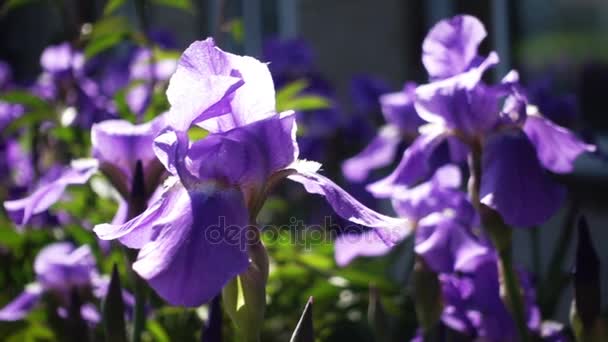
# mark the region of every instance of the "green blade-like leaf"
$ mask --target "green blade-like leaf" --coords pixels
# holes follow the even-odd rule
[[[297,80],[286,85],[277,91],[276,97],[277,107],[285,103],[290,101],[302,92],[308,86],[308,82],[305,80]]]
[[[277,110],[282,111],[288,110],[303,111],[307,111],[323,109],[329,108],[331,106],[329,100],[323,96],[315,95],[303,95],[282,103],[281,103],[280,107],[277,103]]]
[[[104,8],[104,9],[103,13],[105,17],[113,13],[119,8],[125,4],[126,0],[109,0]]]
[[[119,342],[127,342],[124,314],[124,305],[118,270],[116,264],[113,265],[112,275],[106,297],[103,304],[103,319],[106,341]]]
[[[153,3],[159,5],[173,8],[180,9],[186,11],[191,11],[193,8],[192,1],[190,0],[152,0]]]
[[[310,297],[305,307],[301,317],[296,327],[290,340],[290,342],[314,342],[314,328],[313,324],[312,309],[313,299],[314,298]]]

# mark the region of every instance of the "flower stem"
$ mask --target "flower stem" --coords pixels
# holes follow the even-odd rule
[[[505,286],[506,294],[507,306],[510,307],[515,320],[518,331],[520,341],[528,341],[529,339],[526,321],[524,303],[520,291],[518,279],[514,271],[512,259],[512,253],[510,249],[508,250],[499,252],[499,266],[501,277],[501,286]]]
[[[525,309],[517,276],[513,267],[512,252],[512,228],[506,225],[498,213],[490,208],[481,203],[480,193],[480,189],[482,173],[482,147],[480,143],[474,143],[471,147],[471,153],[468,160],[470,175],[468,187],[470,197],[473,204],[480,216],[482,224],[489,236],[498,252],[499,262],[499,277],[501,289],[501,296],[506,305],[510,310],[515,321],[519,337],[519,341],[529,341],[529,335],[526,322]]]

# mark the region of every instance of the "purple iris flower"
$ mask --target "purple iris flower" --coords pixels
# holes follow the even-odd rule
[[[155,152],[172,177],[160,199],[149,206],[145,212],[122,225],[105,224],[96,226],[94,230],[101,239],[119,239],[128,247],[141,249],[133,269],[152,286],[158,294],[174,305],[197,306],[208,301],[220,292],[225,284],[248,267],[247,232],[258,227],[251,226],[268,193],[276,182],[286,177],[303,185],[308,192],[324,196],[337,214],[353,222],[376,229],[377,234],[387,240],[399,238],[407,232],[408,221],[385,216],[368,209],[328,179],[318,173],[319,163],[298,160],[298,146],[295,139],[295,117],[292,112],[276,113],[274,84],[267,66],[251,57],[233,55],[217,48],[212,39],[193,43],[181,56],[176,72],[171,79],[167,94],[171,107],[168,120],[169,126],[155,139]],[[186,133],[194,124],[205,129],[210,133],[204,140],[190,142]]]
[[[85,159],[74,161],[71,166],[54,168],[43,177],[33,193],[26,197],[21,199],[4,202],[4,206],[9,216],[17,225],[22,226],[28,223],[32,216],[43,212],[60,199],[68,185],[85,184],[99,169],[107,176],[114,187],[121,195],[123,199],[129,199],[131,194],[137,164],[141,162],[144,179],[143,197],[149,199],[160,184],[164,170],[162,166],[155,156],[152,147],[153,141],[158,133],[165,125],[165,116],[161,115],[152,121],[141,125],[135,125],[122,120],[109,120],[93,125],[92,130],[92,159]]]
[[[473,208],[469,205],[465,194],[459,190],[461,183],[461,173],[457,166],[448,164],[438,169],[430,180],[411,188],[401,186],[395,191],[392,201],[394,210],[402,217],[407,218],[413,222],[421,222],[428,216],[441,217],[433,214],[445,211],[456,212],[468,222],[474,222],[476,216]],[[336,263],[340,266],[345,266],[355,258],[361,256],[379,256],[388,253],[398,241],[387,242],[371,230],[366,231],[347,231],[337,237],[334,246]],[[417,228],[417,236],[426,229],[424,228]],[[447,257],[439,257],[443,260]],[[448,253],[447,249],[443,252]]]
[[[50,294],[56,297],[60,303],[58,314],[65,317],[70,303],[71,292],[75,289],[84,294],[89,293],[99,299],[104,298],[108,291],[109,279],[98,274],[94,257],[88,245],[84,245],[77,248],[69,242],[57,242],[47,246],[38,253],[34,263],[34,271],[36,275],[36,281],[26,286],[24,292],[0,310],[0,320],[7,321],[14,321],[23,319],[37,304],[44,294]],[[99,322],[101,317],[95,305],[90,302],[84,302],[81,308],[81,317],[90,323],[95,324]],[[123,297],[128,306],[132,306],[134,301],[132,295],[123,290]]]
[[[442,287],[444,309],[441,318],[443,323],[453,329],[471,336],[483,337],[490,341],[513,340],[516,336],[515,324],[500,296],[497,263],[497,254],[488,239],[483,236],[481,230],[473,229],[481,224],[476,212],[465,193],[459,190],[461,186],[461,175],[458,168],[451,164],[438,169],[431,180],[413,188],[400,188],[393,198],[393,206],[398,213],[417,219],[414,252],[423,259],[430,269],[438,274]],[[520,272],[521,285],[524,292],[529,328],[534,331],[538,331],[540,324],[540,313],[535,304],[535,295],[527,274]]]
[[[558,173],[571,172],[576,158],[585,151],[593,151],[595,147],[582,142],[569,131],[550,122],[528,105],[527,100],[520,90],[517,74],[510,72],[499,85],[488,85],[482,81],[482,75],[489,68],[498,63],[498,57],[494,52],[482,60],[470,52],[485,35],[485,28],[473,17],[462,16],[438,23],[426,39],[423,59],[430,75],[436,78],[447,76],[448,63],[454,63],[456,71],[464,67],[465,71],[418,87],[416,91],[415,109],[426,124],[420,128],[421,134],[404,153],[403,158],[395,170],[388,177],[370,185],[368,189],[378,196],[390,196],[398,184],[410,186],[424,179],[433,169],[432,156],[436,149],[447,140],[449,144],[452,161],[464,160],[467,154],[480,152],[481,165],[480,198],[482,203],[498,211],[509,225],[524,227],[540,224],[553,215],[560,206],[564,197],[564,189],[552,180],[547,171]],[[435,35],[437,27],[441,28],[442,35]]]
[[[348,159],[343,163],[342,168],[344,174],[349,181],[360,182],[364,181],[372,170],[386,166],[393,162],[398,148],[403,140],[410,141],[416,137],[418,127],[424,122],[419,117],[414,107],[415,91],[416,84],[410,82],[405,85],[404,90],[397,92],[384,94],[380,98],[381,109],[387,123],[382,127],[367,147],[357,155]]]
[[[451,328],[472,337],[476,337],[489,341],[512,341],[517,339],[517,332],[514,321],[500,296],[500,288],[496,253],[490,250],[485,255],[481,255],[477,258],[474,267],[456,272],[438,274],[442,287],[442,295],[444,302],[444,309],[441,316],[442,322]],[[528,328],[532,332],[540,333],[541,321],[540,312],[535,302],[535,293],[525,272],[518,272],[526,309],[526,317]]]

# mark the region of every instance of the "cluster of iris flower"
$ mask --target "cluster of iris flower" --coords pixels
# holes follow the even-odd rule
[[[560,333],[543,322],[529,274],[513,265],[510,256],[510,229],[533,227],[548,221],[562,205],[566,191],[549,174],[572,172],[575,158],[596,148],[578,139],[572,132],[553,123],[530,100],[529,92],[519,81],[517,72],[511,71],[495,84],[486,83],[482,76],[500,61],[495,51],[482,57],[477,50],[487,31],[475,17],[463,15],[441,21],[432,28],[422,44],[422,61],[430,77],[427,84],[406,83],[400,92],[384,94],[379,100],[387,122],[365,150],[343,163],[344,176],[355,182],[365,182],[373,169],[390,165],[403,141],[409,144],[396,168],[386,177],[368,184],[367,189],[374,197],[390,199],[397,217],[381,214],[365,206],[323,174],[320,163],[299,158],[295,112],[277,112],[275,86],[268,65],[254,58],[223,52],[210,38],[192,43],[177,61],[150,62],[150,50],[137,50],[130,58],[128,76],[119,71],[114,75],[142,81],[127,94],[127,103],[138,116],[145,112],[154,81],[169,80],[166,96],[171,109],[148,122],[136,124],[117,118],[105,92],[112,93],[123,82],[105,74],[106,81],[91,81],[93,65],[68,43],[48,48],[42,56],[43,76],[31,89],[42,97],[61,97],[65,107],[79,107],[78,124],[91,130],[91,156],[51,170],[25,197],[4,202],[4,208],[17,225],[21,227],[62,199],[67,186],[86,183],[94,174],[102,173],[118,195],[119,206],[113,221],[96,225],[93,229],[99,240],[114,240],[137,253],[129,267],[170,305],[197,307],[223,294],[230,300],[229,288],[237,278],[246,301],[264,303],[264,282],[268,275],[268,262],[256,219],[272,189],[285,179],[301,184],[308,193],[322,196],[338,216],[364,229],[339,235],[334,245],[337,264],[344,266],[360,255],[370,256],[383,255],[405,239],[413,235],[417,272],[429,272],[438,286],[436,296],[441,302],[438,319],[447,327],[467,336],[493,341],[524,339],[529,333],[544,338],[560,339]],[[57,296],[61,304],[59,315],[66,317],[71,293],[75,288],[102,297],[108,292],[108,280],[97,273],[90,249],[59,242],[42,250],[33,265],[38,279],[0,312],[0,320],[21,320],[45,291]],[[10,121],[22,114],[22,106],[0,102],[3,120]],[[86,302],[80,315],[93,324],[101,320],[95,307]],[[421,317],[433,308],[433,303],[423,302],[416,309]],[[0,64],[0,87],[10,87],[8,77]],[[251,299],[251,289],[262,286],[262,298]],[[204,129],[204,138],[194,139],[190,131]],[[135,305],[130,293],[122,293],[128,307]],[[427,337],[429,326],[422,326],[419,338]],[[244,330],[248,325],[231,315]],[[8,140],[6,151],[17,149]],[[271,65],[275,72],[283,66]],[[310,57],[302,56],[305,65]]]

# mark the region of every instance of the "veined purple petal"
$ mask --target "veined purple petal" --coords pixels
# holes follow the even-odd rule
[[[533,115],[527,117],[524,127],[525,133],[535,146],[538,158],[544,167],[549,170],[556,173],[564,173],[571,172],[574,166],[574,162],[579,155],[585,152],[591,152],[595,151],[595,146],[587,144],[580,140],[570,131],[554,124],[548,120],[539,116]]]
[[[423,53],[422,60],[425,67],[431,78],[436,79],[443,79],[465,71],[469,68],[476,57],[477,57],[479,44],[486,37],[487,33],[482,23],[475,17],[468,15],[460,15],[439,22],[430,30],[425,39],[422,46]]]
[[[111,240],[118,239],[121,243],[130,248],[137,249],[141,248],[147,243],[151,241],[155,233],[156,222],[161,219],[163,215],[167,216],[171,214],[165,204],[168,200],[174,191],[169,188],[141,214],[128,221],[123,223],[101,224],[95,226],[94,231],[100,240]],[[174,184],[173,187],[182,186]]]
[[[247,56],[240,56],[223,52],[232,68],[237,72],[245,83],[235,91],[233,96],[229,101],[230,114],[216,117],[206,121],[201,122],[200,126],[211,132],[222,132],[274,116],[276,112],[274,83],[267,64],[261,62],[254,58]]]
[[[401,134],[398,128],[392,125],[388,125],[381,128],[378,134],[362,152],[355,156],[350,158],[343,163],[342,170],[344,174],[350,181],[357,182],[361,182],[365,180],[370,172],[374,169],[389,165],[394,159],[397,148],[401,141]]]
[[[367,189],[376,197],[390,197],[398,185],[411,186],[431,172],[430,159],[432,154],[437,147],[444,139],[444,132],[440,129],[433,132],[429,132],[429,134],[422,134],[404,151],[402,159],[396,169],[388,176],[378,181],[368,185]]]
[[[200,180],[213,179],[227,183],[247,187],[261,187],[272,174],[286,167],[295,161],[299,153],[295,135],[296,131],[295,116],[293,112],[286,112],[281,114],[232,129],[226,132],[213,134],[202,140],[195,142],[187,152],[186,163],[188,170]]]
[[[481,202],[499,212],[507,224],[522,227],[528,227],[540,224],[546,221],[559,209],[563,202],[565,193],[564,189],[553,181],[544,171],[538,159],[534,147],[526,135],[522,132],[507,132],[490,137],[483,147],[482,166],[482,173],[480,189]]]
[[[159,218],[154,224],[154,229],[158,231],[153,240],[142,247],[133,268],[142,278],[146,279],[159,295],[173,305],[198,306],[208,301],[218,294],[226,283],[247,268],[249,263],[247,252],[246,231],[248,227],[248,214],[242,194],[239,190],[232,188],[222,188],[212,184],[206,184],[191,192],[179,185],[172,189],[163,206],[168,215]]]
[[[78,160],[73,162],[71,166],[63,169],[57,178],[50,182],[39,186],[32,194],[27,197],[21,199],[4,202],[4,206],[10,218],[18,225],[22,226],[26,224],[32,216],[43,212],[59,200],[68,185],[84,184],[98,170],[98,162],[92,158],[87,160]]]
[[[243,85],[242,75],[235,71],[228,54],[216,47],[213,39],[209,38],[203,41],[196,41],[187,48],[179,60],[177,68],[170,81],[167,91],[167,97],[171,107],[169,118],[170,125],[176,130],[185,131],[194,123],[220,115],[227,114],[230,110],[228,102],[234,91]]]
[[[38,283],[33,283],[28,285],[24,291],[16,298],[5,306],[4,308],[0,309],[0,321],[14,321],[23,319],[35,306],[38,302],[43,293],[43,289]]]
[[[343,267],[349,264],[354,258],[361,256],[380,256],[389,252],[393,247],[389,245],[373,230],[369,230],[361,233],[357,233],[347,232],[342,234],[337,237],[334,243],[335,259],[338,266]]]
[[[287,177],[291,180],[297,182],[303,185],[307,192],[323,196],[333,209],[336,214],[345,219],[356,224],[371,228],[376,232],[385,243],[391,246],[401,241],[411,233],[412,225],[408,219],[402,219],[386,216],[370,209],[358,201],[344,190],[327,178],[306,167],[298,167],[296,164],[295,169],[296,173]]]

